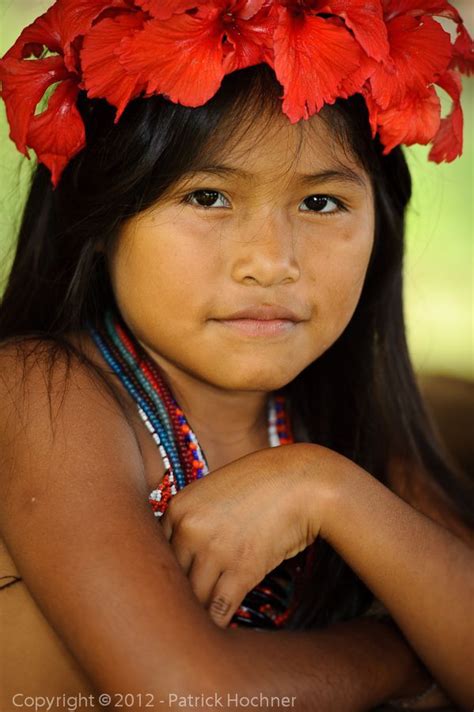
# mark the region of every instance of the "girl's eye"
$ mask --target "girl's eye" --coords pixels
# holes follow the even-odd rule
[[[312,195],[305,199],[302,204],[307,208],[302,210],[305,212],[315,212],[319,214],[329,215],[333,215],[345,210],[346,209],[342,202],[335,198],[324,195]]]
[[[205,209],[216,208],[226,208],[231,206],[226,197],[219,191],[207,189],[200,189],[191,192],[184,197],[184,202],[193,206]],[[303,202],[303,212],[311,212],[326,215],[333,215],[346,210],[344,204],[336,198],[325,195],[313,195],[306,198]]]
[[[185,196],[184,202],[192,205],[196,207],[200,207],[206,209],[216,207],[229,207],[229,203],[223,194],[218,191],[204,189],[200,189],[192,192]],[[215,203],[221,198],[227,203],[224,205]]]

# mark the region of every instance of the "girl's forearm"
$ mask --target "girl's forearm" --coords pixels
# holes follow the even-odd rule
[[[424,668],[395,627],[372,619],[361,618],[330,625],[324,629],[312,631],[275,631],[271,632],[229,629],[229,661],[236,671],[235,686],[240,696],[289,698],[288,708],[300,712],[312,711],[323,712],[360,712],[368,710],[392,697],[419,692],[430,680]],[[225,698],[229,685],[227,679],[221,686]]]
[[[452,699],[470,709],[474,704],[474,678],[472,674],[472,660],[474,653],[474,553],[456,536],[407,504],[365,471],[355,466],[337,474],[338,479],[330,494],[327,512],[320,533],[342,557],[384,604],[414,649]]]

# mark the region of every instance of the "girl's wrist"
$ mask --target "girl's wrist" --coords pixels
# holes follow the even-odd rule
[[[318,537],[330,541],[338,511],[338,504],[345,495],[345,484],[355,477],[367,474],[364,470],[347,458],[328,448],[315,444],[302,444],[302,458],[303,466],[298,473],[298,478],[300,486],[300,499],[302,506],[302,511],[306,512],[309,530],[314,534],[314,540]],[[304,477],[300,476],[303,470]]]

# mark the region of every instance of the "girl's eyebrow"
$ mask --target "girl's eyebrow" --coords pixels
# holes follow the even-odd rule
[[[297,174],[299,183],[303,185],[326,182],[346,182],[353,183],[365,188],[367,186],[363,176],[346,166],[342,166],[337,169],[330,169],[310,174]]]
[[[347,166],[341,164],[336,167],[332,167],[326,170],[308,174],[296,173],[294,177],[296,182],[303,186],[325,182],[345,182],[354,183],[363,187],[367,186],[364,177]],[[245,180],[253,179],[256,175],[239,168],[223,164],[207,164],[187,173],[188,176],[204,173],[221,177],[236,177]]]

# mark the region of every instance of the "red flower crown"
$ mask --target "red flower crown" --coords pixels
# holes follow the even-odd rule
[[[66,165],[85,145],[85,127],[75,103],[79,90],[85,90],[89,98],[104,98],[117,109],[116,123],[129,102],[139,96],[164,95],[168,100],[192,107],[203,105],[216,93],[226,73],[264,62],[271,66],[282,86],[282,109],[292,123],[308,118],[326,105],[360,92],[365,97],[374,137],[378,133],[386,154],[399,144],[433,144],[428,158],[436,162],[451,161],[462,153],[463,116],[460,101],[462,89],[460,73],[471,74],[474,66],[474,45],[457,10],[446,0],[57,0],[51,8],[24,30],[0,62],[1,95],[6,103],[11,138],[22,153],[29,157],[27,146],[35,150],[39,160],[50,168],[55,187]],[[448,116],[441,119],[441,108],[435,85],[447,92],[454,103]],[[56,85],[42,114],[37,108],[49,86]],[[450,34],[436,18],[452,21]]]

